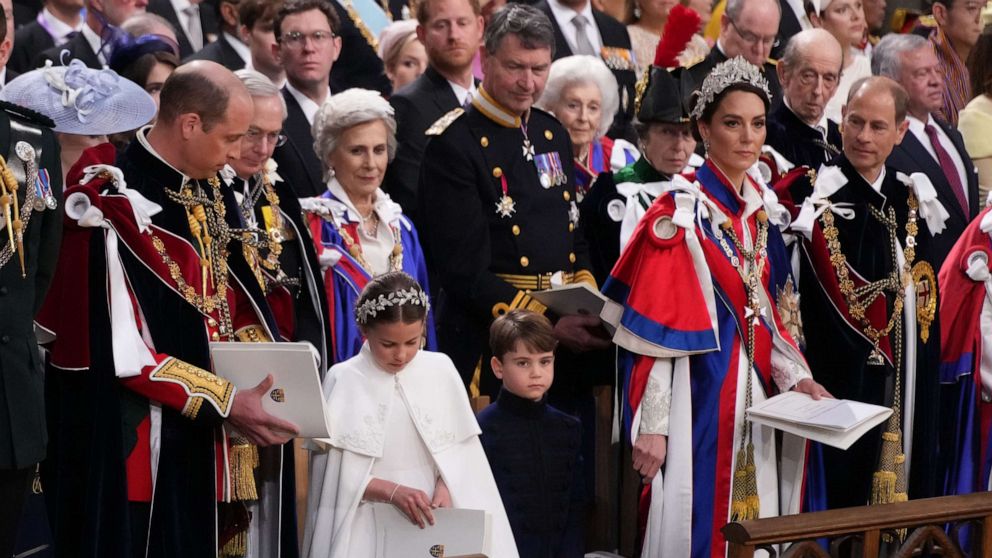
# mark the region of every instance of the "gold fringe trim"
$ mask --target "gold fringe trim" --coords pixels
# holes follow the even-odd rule
[[[244,440],[238,440],[230,447],[229,456],[229,461],[232,489],[232,501],[257,500],[258,496],[254,476],[254,470],[259,464],[258,448]]]
[[[731,507],[731,521],[743,521],[757,519],[760,513],[760,499],[757,492],[756,467],[754,461],[754,447],[751,442],[738,450],[736,458],[737,463],[734,474]]]
[[[224,546],[221,550],[221,556],[225,558],[229,557],[234,558],[239,558],[247,555],[248,535],[247,530],[243,530],[234,535]]]

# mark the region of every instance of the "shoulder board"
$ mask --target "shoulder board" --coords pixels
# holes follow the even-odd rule
[[[686,61],[682,66],[685,68],[690,68],[702,62],[707,57],[700,55]]]
[[[53,128],[56,124],[50,118],[42,114],[28,108],[5,101],[0,100],[0,108],[11,116],[24,120],[34,124],[49,128]]]
[[[434,136],[442,134],[446,129],[453,122],[465,112],[463,108],[458,107],[445,114],[436,121],[425,131],[425,135],[430,136]]]
[[[769,64],[776,67],[779,62],[777,59],[769,58],[766,60],[766,64]]]

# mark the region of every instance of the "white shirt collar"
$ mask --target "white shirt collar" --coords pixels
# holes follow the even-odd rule
[[[181,175],[184,183],[191,178],[174,166],[157,152],[148,141],[146,135],[153,125],[148,125],[138,130],[136,137],[139,142],[147,151],[166,165]]]
[[[459,84],[448,80],[448,82],[458,100],[460,106],[462,106],[466,103],[466,98],[471,99],[475,97],[477,91],[477,87],[473,78],[470,88],[467,89]]]
[[[184,14],[183,10],[192,5],[192,1],[191,3],[190,0],[170,0],[170,2],[178,17]]]
[[[224,40],[233,48],[238,55],[247,65],[251,59],[251,55],[250,48],[238,38],[225,31],[223,31],[221,35]]]
[[[84,26],[83,18],[80,18],[80,23],[73,27],[59,19],[45,7],[40,14],[39,17],[44,19],[44,26],[52,37],[57,46],[65,43],[67,39],[67,35],[73,32],[81,31]]]
[[[598,50],[602,45],[602,41],[594,16],[591,1],[587,1],[583,9],[578,11],[561,3],[560,0],[548,0],[548,4],[559,27],[570,44],[569,45],[573,51],[576,47],[575,42],[576,28],[571,20],[578,14],[585,16],[587,24],[586,29],[590,31],[591,35],[590,39],[593,47]]]
[[[312,125],[316,114],[320,107],[320,105],[308,97],[297,89],[287,80],[285,87],[290,93],[300,106],[309,123]],[[325,100],[331,96],[330,88],[328,86],[328,92]]]
[[[907,113],[906,117],[909,124],[909,128],[915,135],[925,135],[925,126],[930,125],[939,128],[933,118],[932,114],[928,114],[926,123],[912,115]]]
[[[869,182],[870,187],[877,193],[883,196],[885,195],[881,193],[881,189],[886,175],[886,170],[884,166],[883,166],[878,176],[874,182]],[[861,175],[864,180],[868,183],[868,179],[862,175]]]
[[[104,68],[106,68],[108,62],[102,50],[102,40],[99,34],[88,25],[83,25],[81,33],[86,40],[92,51],[94,52]]]

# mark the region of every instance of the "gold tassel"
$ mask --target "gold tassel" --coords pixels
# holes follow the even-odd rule
[[[904,493],[905,479],[900,479],[900,471],[904,471],[904,467],[900,463],[900,458],[903,463],[906,458],[901,453],[900,441],[902,436],[898,429],[898,425],[894,424],[890,416],[886,431],[882,435],[882,444],[878,467],[873,476],[871,504],[885,504],[895,502],[900,483]]]
[[[232,501],[254,500],[258,499],[254,476],[254,469],[259,465],[259,457],[257,447],[242,438],[232,440],[232,444],[229,450],[229,462],[232,491]]]
[[[749,443],[739,449],[736,456],[736,465],[733,482],[731,508],[731,521],[744,521],[758,518],[760,513],[760,499],[757,492],[756,467],[754,460],[754,445]]]
[[[236,558],[245,556],[247,552],[248,533],[247,530],[242,530],[237,533],[225,544],[221,550],[221,556],[225,558],[229,557]]]

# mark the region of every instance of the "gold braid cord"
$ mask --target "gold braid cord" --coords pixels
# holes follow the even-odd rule
[[[7,264],[14,254],[18,254],[22,277],[26,277],[26,267],[24,247],[24,234],[30,221],[36,196],[36,191],[32,181],[32,177],[37,180],[37,169],[33,159],[25,161],[27,176],[25,190],[24,203],[20,205],[17,194],[19,186],[15,176],[4,158],[0,155],[0,213],[7,230],[8,242],[0,252],[0,268]]]
[[[717,237],[718,243],[743,281],[747,298],[745,313],[747,336],[745,340],[746,355],[748,360],[744,409],[751,408],[755,354],[755,341],[756,327],[760,323],[761,305],[759,293],[762,288],[761,279],[764,267],[767,260],[768,216],[762,209],[756,213],[757,223],[757,237],[753,249],[748,250],[736,235],[731,221],[724,222]],[[740,444],[736,455],[732,489],[731,512],[731,521],[741,521],[759,518],[760,512],[760,497],[758,491],[751,423],[745,419],[742,427]],[[730,238],[737,250],[736,255],[727,242],[726,237]],[[743,226],[748,227],[745,220]]]
[[[279,284],[289,283],[281,267],[279,258],[282,252],[284,222],[279,206],[280,200],[266,173],[262,172],[256,175],[256,190],[245,197],[241,210],[244,222],[251,223],[258,195],[264,194],[269,206],[261,208],[264,218],[263,229],[245,229],[241,236],[243,254],[263,291],[269,293]],[[273,273],[275,278],[270,277],[265,271]]]
[[[893,269],[886,278],[856,288],[848,273],[847,262],[839,241],[839,235],[832,212],[828,209],[821,216],[823,232],[841,291],[849,308],[849,314],[860,323],[864,334],[874,346],[868,361],[869,365],[883,365],[884,360],[880,347],[880,338],[891,335],[894,362],[895,378],[893,394],[892,412],[882,435],[882,444],[878,467],[873,475],[871,504],[882,504],[908,500],[905,467],[905,456],[902,452],[901,411],[901,381],[903,358],[903,338],[902,317],[904,290],[911,278],[918,230],[918,200],[910,189],[908,200],[909,211],[905,231],[904,265],[901,270],[896,264],[900,247],[897,236],[898,226],[894,209],[890,206],[885,213],[869,205],[870,214],[887,228]],[[867,320],[866,312],[872,302],[890,292],[894,297],[892,313],[885,327],[877,329]]]

